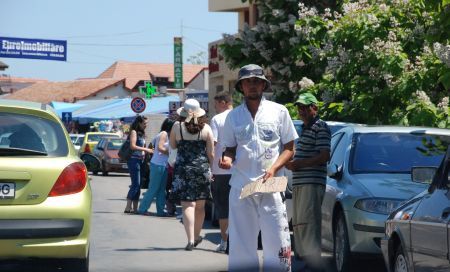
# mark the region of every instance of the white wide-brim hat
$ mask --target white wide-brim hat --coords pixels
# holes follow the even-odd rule
[[[182,117],[186,117],[186,122],[190,122],[191,118],[194,118],[195,121],[198,117],[204,116],[207,113],[200,107],[200,103],[195,99],[186,99],[183,105],[184,106],[177,109],[177,114]]]

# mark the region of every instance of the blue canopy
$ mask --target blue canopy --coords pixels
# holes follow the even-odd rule
[[[125,98],[121,99],[115,99],[107,100],[110,102],[102,106],[81,108],[78,110],[72,113],[72,119],[81,121],[79,123],[85,123],[93,121],[102,120],[106,120],[126,118],[135,117],[137,114],[133,112],[130,105],[131,105],[132,98]],[[169,101],[179,101],[179,96],[165,96],[163,97],[154,97],[150,99],[145,99],[146,103],[146,107],[144,112],[140,113],[141,115],[152,114],[167,114],[169,111]]]
[[[62,118],[62,113],[65,112],[72,112],[77,110],[85,106],[85,104],[79,103],[69,103],[52,101],[50,104],[50,106],[52,106],[60,118]]]

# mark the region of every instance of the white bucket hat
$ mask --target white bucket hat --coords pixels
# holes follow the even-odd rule
[[[205,115],[207,113],[200,107],[200,103],[195,99],[186,99],[183,105],[184,106],[177,109],[177,114],[182,117],[186,118],[185,123],[189,123],[192,118],[194,118],[194,123],[197,123],[197,118]]]

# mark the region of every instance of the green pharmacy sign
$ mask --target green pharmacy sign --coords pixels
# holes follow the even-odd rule
[[[175,37],[174,40],[174,88],[177,89],[182,89],[184,88],[183,75],[183,71],[182,50],[182,38],[180,37]]]
[[[155,86],[153,86],[151,81],[144,81],[144,86],[139,86],[139,93],[144,94],[145,94],[147,99],[151,99],[153,95],[157,94],[157,90]]]

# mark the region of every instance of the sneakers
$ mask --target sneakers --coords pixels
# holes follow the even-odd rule
[[[217,244],[216,252],[224,252],[225,254],[227,247],[227,241],[222,241],[221,239],[221,242],[218,246]]]

